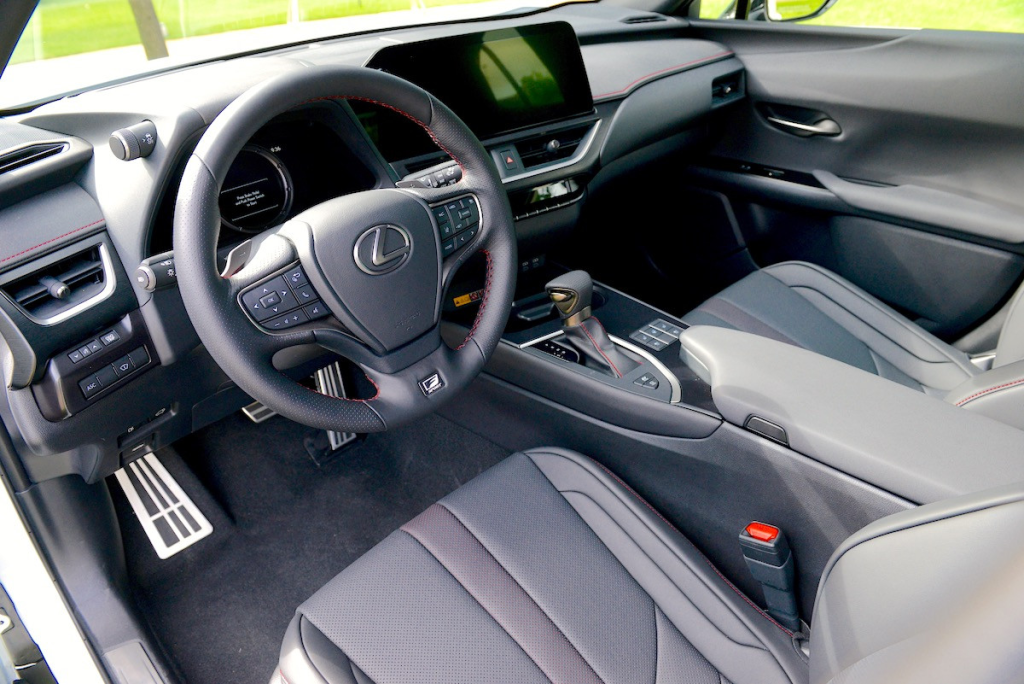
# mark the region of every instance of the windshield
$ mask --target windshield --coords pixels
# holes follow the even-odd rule
[[[566,0],[41,0],[18,42],[10,63],[0,77],[0,110],[48,100],[102,84],[161,70],[255,50],[363,31],[529,11],[562,3]]]

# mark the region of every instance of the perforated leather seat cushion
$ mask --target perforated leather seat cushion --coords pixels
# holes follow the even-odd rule
[[[310,682],[443,683],[464,682],[641,682],[742,683],[805,682],[808,666],[789,635],[720,576],[707,560],[639,497],[593,461],[570,451],[543,449],[513,455],[403,526],[300,606],[285,639],[278,676],[291,684]]]
[[[799,346],[926,393],[941,396],[980,372],[965,354],[945,343],[856,286],[826,269],[804,262],[791,261],[778,264],[756,271],[705,302],[682,318],[688,325],[709,325],[735,329]]]

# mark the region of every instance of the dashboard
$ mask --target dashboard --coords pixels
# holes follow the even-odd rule
[[[67,98],[0,122],[0,239],[0,339],[4,378],[0,415],[12,433],[31,480],[77,472],[90,481],[104,477],[141,452],[158,448],[213,422],[252,401],[225,376],[201,346],[177,290],[173,260],[173,219],[182,169],[202,135],[221,110],[253,84],[313,64],[345,64],[385,70],[419,84],[449,106],[474,130],[493,160],[514,212],[524,273],[542,262],[547,250],[571,233],[589,194],[648,159],[686,153],[706,142],[716,110],[744,99],[744,66],[723,45],[686,37],[686,21],[596,4],[568,5],[529,16],[414,28],[346,37],[200,65]],[[386,187],[436,187],[460,182],[460,170],[416,122],[373,103],[338,98],[309,103],[271,121],[251,138],[233,163],[219,198],[221,259],[255,235],[333,197]],[[111,133],[142,124],[155,131],[149,155],[125,161],[109,150]],[[467,315],[478,305],[476,276],[469,270],[447,295],[446,308]],[[323,350],[300,350],[280,362],[281,371],[303,378],[323,362]],[[56,299],[46,286],[54,280],[68,284],[69,296]]]

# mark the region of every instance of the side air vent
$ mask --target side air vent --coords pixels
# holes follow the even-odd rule
[[[70,145],[62,142],[54,143],[38,143],[6,152],[0,154],[0,174],[20,168],[63,152]]]
[[[3,285],[4,292],[35,320],[45,323],[53,323],[72,315],[75,308],[105,293],[108,282],[105,248],[101,243]]]
[[[588,124],[582,126],[566,129],[549,134],[528,138],[521,141],[517,141],[516,146],[523,164],[523,167],[527,169],[565,159],[575,154],[593,124]]]
[[[641,24],[662,22],[667,21],[665,17],[657,15],[640,15],[625,18],[621,20],[621,23],[628,24]]]

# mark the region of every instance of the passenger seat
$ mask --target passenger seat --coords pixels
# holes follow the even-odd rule
[[[813,264],[791,260],[760,269],[711,298],[683,317],[688,326],[707,325],[736,329],[802,347],[866,371],[1024,429],[1024,328],[1024,287],[1016,294],[999,339],[993,370],[982,372],[964,353],[952,347],[837,274]]]

